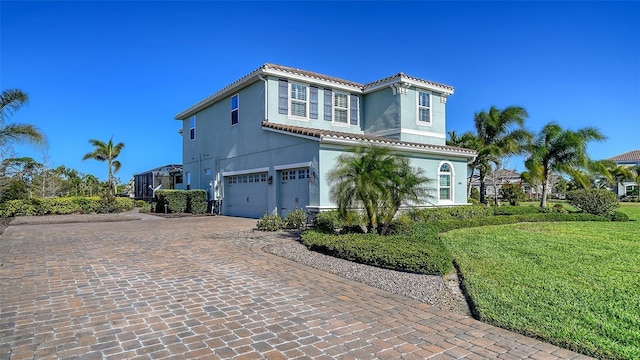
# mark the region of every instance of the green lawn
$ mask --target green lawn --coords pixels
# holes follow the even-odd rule
[[[444,242],[450,249],[464,276],[466,288],[476,307],[478,317],[483,321],[548,341],[557,345],[599,358],[640,359],[640,222],[614,223],[579,222],[575,223],[526,223],[455,230],[442,235]],[[624,211],[638,219],[639,207],[625,207]]]
[[[635,203],[627,202],[622,202],[624,203],[620,203],[620,206],[619,211],[626,213],[629,217],[631,219],[633,219],[637,221],[640,221],[640,202],[633,202]]]

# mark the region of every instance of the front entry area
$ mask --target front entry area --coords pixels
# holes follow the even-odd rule
[[[309,167],[301,168],[281,170],[279,176],[280,181],[279,202],[279,212],[280,216],[285,217],[290,212],[296,209],[304,209],[309,203]]]

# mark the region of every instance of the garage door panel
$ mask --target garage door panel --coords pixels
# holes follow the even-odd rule
[[[225,180],[226,187],[225,198],[226,205],[223,204],[226,210],[225,214],[231,216],[259,218],[267,211],[268,205],[267,182],[267,172],[262,173],[257,173],[228,176]]]
[[[280,196],[280,215],[284,217],[290,212],[296,209],[304,209],[309,203],[309,168],[301,168],[299,169],[283,170],[280,175],[281,179]]]

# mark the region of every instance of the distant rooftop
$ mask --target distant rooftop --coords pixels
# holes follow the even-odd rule
[[[640,162],[640,150],[632,150],[632,151],[622,154],[609,158],[609,160],[616,162]]]

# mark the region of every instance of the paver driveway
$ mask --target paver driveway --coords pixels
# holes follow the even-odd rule
[[[0,238],[0,359],[214,359],[218,358],[253,359],[309,358],[314,359],[382,359],[525,358],[586,358],[574,353],[364,285],[347,280],[264,253],[260,247],[270,240],[210,238],[204,236],[213,232],[251,229],[256,220],[221,217],[186,218],[99,223],[10,226]]]

